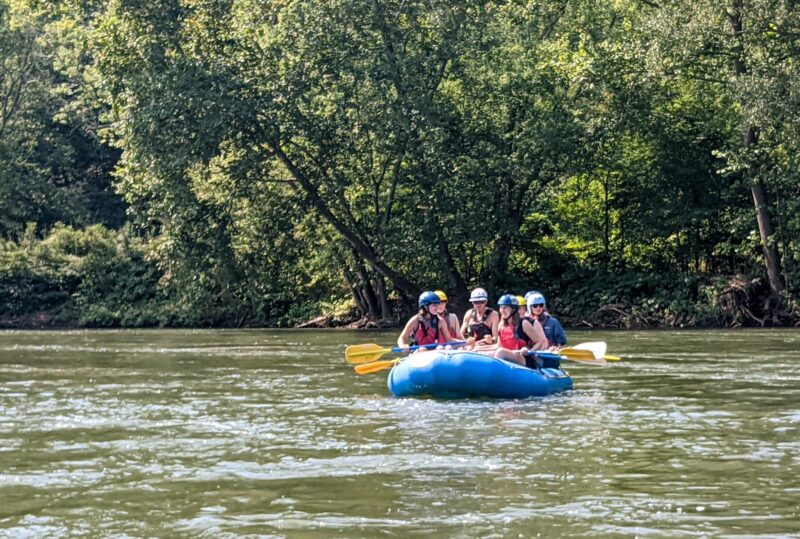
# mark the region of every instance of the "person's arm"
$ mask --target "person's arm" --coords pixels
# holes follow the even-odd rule
[[[397,344],[399,348],[407,349],[410,345],[410,340],[413,333],[417,328],[419,323],[418,316],[414,316],[408,321],[403,330],[400,336],[398,337]]]
[[[450,330],[448,326],[448,321],[445,317],[440,314],[437,314],[438,324],[441,334],[444,338],[444,343],[440,343],[443,344],[455,340],[450,334]]]
[[[469,327],[469,323],[472,317],[473,310],[471,309],[466,312],[460,331],[462,338],[467,339],[467,331]]]
[[[553,337],[554,335],[554,343],[559,347],[564,347],[567,343],[567,339],[563,329],[560,323],[557,319],[552,318],[554,325]]]
[[[540,350],[545,350],[548,346],[548,342],[542,326],[539,322],[534,320],[532,325],[529,320],[523,320],[522,327],[523,331],[533,344],[530,349],[535,351]]]
[[[492,343],[499,343],[498,335],[499,331],[499,321],[500,319],[498,311],[493,311],[489,317],[488,321],[491,327],[491,333]]]
[[[453,313],[448,313],[448,328],[454,340],[457,339],[460,333],[460,327],[457,315]]]

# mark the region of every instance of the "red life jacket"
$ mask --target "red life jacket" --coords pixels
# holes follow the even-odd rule
[[[509,350],[518,350],[529,345],[529,341],[526,339],[522,339],[518,338],[517,328],[510,325],[503,325],[498,332],[500,346]],[[521,330],[521,321],[519,327]]]
[[[418,325],[413,335],[415,345],[422,345],[435,344],[440,342],[440,335],[438,325],[438,318],[432,317],[426,321],[422,317],[418,317]]]

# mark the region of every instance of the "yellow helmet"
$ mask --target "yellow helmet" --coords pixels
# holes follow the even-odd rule
[[[441,302],[447,302],[448,300],[447,296],[444,291],[439,290],[434,291],[434,292],[439,298]]]
[[[525,301],[524,297],[518,295],[516,298],[521,306],[523,306],[525,305]]]

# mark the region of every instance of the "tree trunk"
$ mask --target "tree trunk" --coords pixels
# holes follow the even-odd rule
[[[379,318],[379,309],[378,300],[373,287],[366,267],[357,259],[357,255],[354,253],[356,257],[356,265],[355,269],[360,281],[360,288],[368,307],[367,317],[372,321],[377,321]]]
[[[388,319],[392,317],[392,313],[387,299],[388,292],[386,286],[384,277],[378,273],[375,277],[376,285],[376,291],[378,298],[378,303],[380,311],[380,319]]]
[[[780,269],[780,263],[776,249],[771,244],[770,239],[773,233],[770,220],[766,198],[766,193],[762,182],[758,181],[753,184],[751,189],[755,206],[761,241],[764,253],[764,258],[768,276],[771,292],[776,294],[784,289]]]
[[[771,243],[772,229],[765,188],[762,181],[758,179],[752,182],[751,190],[754,202],[762,247],[764,254],[764,260],[767,271],[771,294],[776,295],[784,289],[780,269],[780,263],[777,252]],[[734,71],[737,77],[747,74],[747,67],[744,60],[745,51],[743,41],[743,25],[742,18],[744,6],[744,0],[733,0],[731,18],[731,25],[734,37],[737,43],[734,59]],[[745,126],[743,133],[743,146],[746,149],[758,143],[758,130],[753,126]]]
[[[368,306],[365,301],[364,298],[359,289],[356,276],[349,270],[347,266],[343,264],[343,274],[346,282],[360,315],[366,316],[368,312]]]
[[[609,197],[609,183],[610,179],[607,171],[603,182],[604,204],[604,228],[603,232],[604,252],[604,256],[603,260],[604,270],[607,270],[609,266],[610,256],[610,220]]]
[[[489,279],[488,287],[507,284],[508,267],[510,255],[521,228],[524,217],[520,204],[510,205],[509,211],[510,215],[506,215],[504,219],[501,220],[499,234],[496,240],[489,259],[488,269]]]
[[[448,291],[448,302],[450,312],[463,313],[468,309],[469,304],[468,302],[469,292],[464,279],[457,269],[454,260],[447,244],[443,236],[439,233],[438,240],[438,247],[440,260],[440,264],[445,272],[447,283],[450,287]]]

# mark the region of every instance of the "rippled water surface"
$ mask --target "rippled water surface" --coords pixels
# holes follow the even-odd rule
[[[391,398],[385,385],[386,371],[358,377],[343,359],[344,346],[364,341],[391,345],[391,334],[326,331],[247,331],[0,332],[0,537],[429,537],[800,537],[800,331],[570,332],[571,341],[605,340],[622,361],[605,368],[569,364],[576,390],[556,396],[515,401],[445,401]]]

